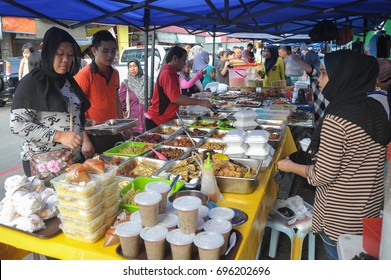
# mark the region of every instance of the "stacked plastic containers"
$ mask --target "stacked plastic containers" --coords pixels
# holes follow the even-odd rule
[[[230,131],[223,137],[222,141],[227,145],[225,149],[223,150],[223,154],[225,154],[233,158],[244,158],[247,150],[247,144],[244,143],[247,134],[244,130],[240,129],[235,129],[237,130],[232,130]]]
[[[119,206],[119,193],[118,184],[119,180],[115,177],[117,166],[105,165],[106,172],[99,174],[90,174],[91,181],[86,182],[70,183],[66,180],[66,174],[63,174],[51,180],[56,191],[56,195],[58,202],[57,206],[60,212],[58,216],[62,223],[60,226],[66,237],[88,243],[94,243],[104,236],[107,227],[106,223],[108,215],[114,215],[118,212]]]
[[[243,111],[239,111],[234,114],[234,116],[236,120],[234,123],[234,126],[238,129],[248,130],[252,130],[256,128],[258,125],[258,124],[255,120],[257,116],[257,114],[255,111],[251,110],[247,110]]]
[[[268,143],[269,136],[269,132],[268,132],[264,130],[254,130],[250,132],[249,132],[244,140],[245,144],[248,144],[249,146],[245,154],[246,155],[251,158],[262,160],[266,160],[269,156],[270,148],[271,147]]]

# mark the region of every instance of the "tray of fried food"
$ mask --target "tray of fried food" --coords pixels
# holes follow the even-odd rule
[[[221,151],[225,149],[227,145],[227,144],[222,141],[222,139],[210,138],[205,138],[200,142],[198,146],[199,148],[215,150],[219,150]]]
[[[133,178],[141,176],[144,177],[149,177],[165,165],[166,161],[144,157],[139,156],[137,157],[133,157],[119,166],[116,174],[128,177],[133,177]]]
[[[139,142],[152,143],[156,144],[160,143],[164,141],[170,137],[171,136],[167,134],[149,133],[147,132],[140,135],[135,138],[135,141]]]
[[[193,148],[189,147],[175,147],[162,145],[155,148],[155,150],[159,152],[165,156],[168,160],[176,160],[181,159]],[[159,159],[154,151],[151,151],[146,154],[143,156],[150,158]]]
[[[187,136],[173,136],[163,142],[163,145],[178,147],[191,147],[195,146],[199,143],[201,139],[199,138],[190,138]]]
[[[180,125],[162,124],[164,125],[161,125],[152,129],[148,130],[147,133],[155,133],[157,134],[172,135],[179,131],[181,129]]]

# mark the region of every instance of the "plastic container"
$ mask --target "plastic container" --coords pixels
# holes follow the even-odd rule
[[[63,224],[60,224],[59,227],[67,238],[74,239],[82,242],[89,243],[94,243],[101,239],[104,235],[106,230],[106,225],[104,225],[94,232],[89,234],[79,231],[65,227]]]
[[[370,255],[378,259],[379,259],[380,244],[382,228],[382,223],[383,219],[381,218],[364,218],[363,220],[362,218],[363,226],[363,247],[366,252]]]
[[[102,194],[103,190],[101,188],[100,190],[91,196],[87,198],[80,198],[72,196],[65,195],[61,193],[56,193],[56,195],[58,202],[62,205],[73,207],[81,209],[88,210],[92,208],[98,204],[101,200],[102,198]]]
[[[125,222],[118,224],[115,230],[115,234],[119,236],[123,255],[127,257],[133,258],[137,257],[140,251],[140,233],[142,229],[141,223],[129,221],[130,222]]]
[[[111,207],[107,208],[103,208],[103,211],[106,215],[106,217],[110,217],[114,215],[118,212],[120,203],[120,200],[117,200]]]
[[[163,260],[165,256],[165,241],[168,230],[167,228],[160,226],[154,226],[152,227],[146,227],[142,229],[140,233],[140,237],[144,240],[145,245],[146,253],[148,260]]]
[[[250,121],[236,121],[235,120],[234,125],[237,129],[250,130],[254,130],[258,125],[259,124],[255,121],[254,120]]]
[[[101,206],[105,209],[109,208],[115,204],[117,201],[118,203],[119,198],[119,194],[120,193],[116,192],[114,193],[110,196],[105,198],[102,198],[103,205]]]
[[[140,211],[137,211],[133,212],[130,216],[130,221],[134,221],[142,223],[141,222],[141,218]]]
[[[218,260],[220,256],[220,248],[223,246],[224,242],[224,237],[219,233],[211,231],[208,232],[204,231],[206,232],[201,232],[196,235],[194,239],[194,244],[197,246],[200,260]]]
[[[231,68],[229,68],[229,86],[232,87],[242,87],[245,85],[246,71],[245,69]]]
[[[105,164],[105,171],[104,173],[96,174],[92,174],[89,176],[93,178],[93,179],[98,181],[101,186],[107,186],[113,183],[116,177],[116,173],[118,169],[118,166]]]
[[[121,180],[118,178],[116,178],[112,183],[106,186],[102,186],[103,190],[102,196],[103,198],[111,196],[114,192],[119,192],[119,187],[118,185]]]
[[[216,202],[220,200],[221,194],[218,187],[216,179],[214,174],[213,163],[209,152],[207,152],[207,158],[205,162],[204,160],[204,164],[202,169],[201,188],[201,192],[202,192],[208,195],[209,199],[214,202]]]
[[[212,209],[210,209],[208,216],[212,219],[223,219],[231,222],[235,215],[235,211],[230,208],[224,207],[216,207]]]
[[[158,219],[159,207],[159,202],[160,202],[162,198],[161,194],[155,191],[150,191],[148,192],[143,192],[139,193],[135,196],[134,200],[137,204],[139,206],[142,224],[146,227],[151,227],[157,225],[159,221]]]
[[[198,217],[201,219],[205,220],[208,215],[209,212],[209,208],[206,206],[205,205],[201,205],[198,210]]]
[[[93,220],[94,219],[102,213],[102,209],[103,202],[101,202],[94,207],[88,210],[85,210],[72,207],[59,204],[60,205],[56,205],[58,208],[62,216],[65,217],[76,219],[88,222]]]
[[[78,184],[72,184],[67,182],[65,178],[66,178],[66,174],[63,174],[59,176],[55,178],[54,178],[50,181],[53,185],[57,195],[67,196],[71,196],[79,198],[87,198],[98,192],[99,188],[100,189],[99,185],[97,181],[83,182],[82,182]]]
[[[152,143],[138,142],[133,142],[127,141],[120,145],[114,147],[104,152],[103,154],[132,157],[135,156],[139,156],[143,155],[149,151],[149,149],[143,147],[148,146],[154,146],[156,145]],[[125,149],[125,152],[124,149],[129,148],[134,148],[140,148],[141,150],[140,152],[136,153],[127,153]]]
[[[148,191],[155,191],[161,194],[162,198],[162,199],[159,204],[159,212],[160,214],[165,212],[165,209],[167,201],[167,195],[170,190],[170,184],[166,182],[156,181],[158,182],[150,182],[145,185],[145,190]]]
[[[190,234],[185,234],[178,229],[175,229],[167,233],[166,239],[170,244],[172,256],[173,261],[174,260],[191,260],[192,245],[195,235],[194,233]]]
[[[230,221],[223,219],[217,218],[219,219],[211,219],[205,222],[204,229],[206,231],[211,231],[219,233],[223,235],[224,239],[224,243],[222,247],[220,249],[220,255],[224,255],[227,250],[229,236],[232,229],[232,225]]]
[[[181,196],[183,197],[176,198],[173,203],[173,207],[177,210],[177,214],[179,219],[178,223],[180,228],[183,233],[188,234],[194,233],[197,231],[198,217],[198,209],[202,203],[200,198],[193,196]]]
[[[247,134],[244,130],[240,129],[230,130],[222,139],[222,142],[226,143],[229,147],[238,147],[242,146],[243,142],[246,137]]]
[[[94,219],[88,222],[82,221],[78,219],[75,219],[67,217],[60,215],[58,215],[58,217],[61,221],[64,227],[65,227],[70,230],[74,230],[89,234],[93,233],[99,229],[100,227],[104,225],[105,216],[105,212]]]
[[[257,115],[257,113],[255,111],[251,110],[246,110],[244,111],[240,111],[235,113],[234,116],[237,121],[252,121],[256,119]]]
[[[176,228],[178,224],[178,216],[174,214],[160,214],[159,217],[159,221],[158,225],[162,226],[166,228],[170,231]]]

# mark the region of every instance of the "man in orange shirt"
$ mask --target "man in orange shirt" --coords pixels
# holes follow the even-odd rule
[[[75,78],[79,85],[90,101],[91,106],[86,113],[86,118],[94,123],[100,123],[110,119],[123,119],[123,113],[117,92],[119,87],[119,72],[111,66],[116,56],[117,48],[115,39],[109,31],[104,30],[96,32],[93,36],[91,49],[94,56],[92,62],[79,71]],[[125,139],[121,133],[115,135],[89,135],[90,141],[90,145],[83,145],[83,153],[86,158],[91,157],[96,153],[101,153],[115,146],[116,143]]]

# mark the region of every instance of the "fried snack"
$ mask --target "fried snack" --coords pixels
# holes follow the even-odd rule
[[[71,166],[67,168],[66,178],[67,182],[72,183],[85,182],[89,182],[91,179],[87,172],[87,169],[85,165],[78,163],[74,164],[71,165]]]
[[[94,173],[103,173],[105,172],[104,161],[101,160],[97,158],[90,158],[92,159],[87,159],[84,163],[84,164],[89,172]]]

